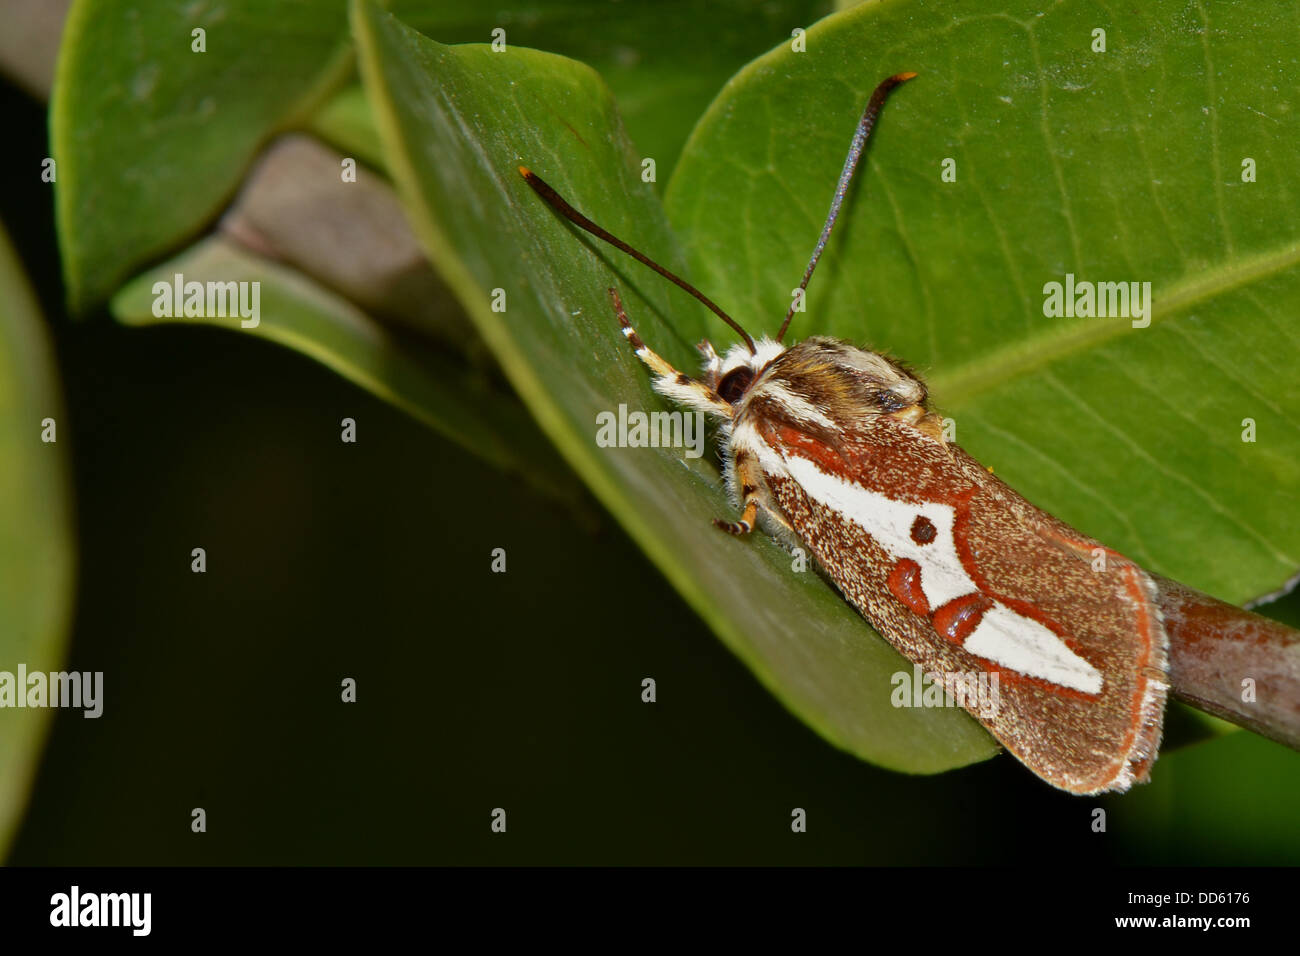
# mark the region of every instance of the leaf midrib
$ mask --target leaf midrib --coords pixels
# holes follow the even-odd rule
[[[1126,333],[1150,329],[1133,330],[1128,320],[1108,320],[1091,319],[1053,327],[1003,346],[966,363],[953,366],[929,376],[928,381],[932,391],[948,407],[956,407],[987,391],[1047,366],[1070,354],[1101,346]],[[1173,318],[1200,303],[1280,273],[1300,262],[1300,240],[1251,256],[1236,258],[1152,292],[1151,328]]]

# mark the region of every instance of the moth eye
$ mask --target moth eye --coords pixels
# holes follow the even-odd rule
[[[911,526],[910,534],[914,542],[920,545],[924,545],[933,541],[937,535],[937,531],[933,523],[923,515],[918,515]]]
[[[896,412],[908,406],[910,403],[895,392],[891,390],[883,390],[877,394],[876,399],[878,404],[882,410],[888,413]]]
[[[729,404],[735,404],[748,388],[754,377],[754,373],[752,369],[746,366],[741,366],[726,374],[719,383],[717,389],[718,394]]]

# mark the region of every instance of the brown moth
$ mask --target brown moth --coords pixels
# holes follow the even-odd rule
[[[740,519],[714,523],[732,534],[746,535],[757,525],[791,547],[805,547],[848,600],[893,646],[953,695],[1016,757],[1047,782],[1079,795],[1123,789],[1146,779],[1159,747],[1168,682],[1168,644],[1153,579],[1136,564],[1035,507],[943,436],[942,421],[930,408],[925,383],[901,362],[837,339],[817,336],[788,347],[781,343],[796,308],[792,304],[775,340],[753,337],[699,291],[584,217],[529,169],[519,171],[538,194],[571,222],[631,255],[695,296],[738,332],[743,341],[721,357],[707,341],[700,344],[704,371],[699,379],[684,375],[644,344],[629,322],[616,290],[608,290],[623,333],[654,377],[654,389],[676,402],[721,419],[726,484]],[[887,78],[873,91],[854,137],[823,229],[800,286],[805,289],[830,234],[867,140],[888,92],[916,74],[904,73]],[[995,676],[1000,704],[990,713],[967,694],[972,675]]]

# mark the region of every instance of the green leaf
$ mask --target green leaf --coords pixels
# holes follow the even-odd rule
[[[173,321],[209,325],[263,338],[301,352],[359,386],[402,409],[498,467],[521,474],[543,491],[574,502],[578,495],[568,471],[519,403],[458,361],[443,356],[420,339],[377,322],[340,297],[290,269],[248,254],[226,239],[214,236],[128,283],[111,300],[114,317],[127,324],[141,326]],[[259,282],[259,314],[257,326],[243,327],[240,315],[155,315],[155,282],[172,287],[177,273],[187,282]]]
[[[67,18],[51,108],[51,140],[57,167],[56,215],[70,305],[80,311],[107,297],[134,269],[176,247],[219,212],[261,144],[277,131],[294,123],[340,81],[350,66],[342,0],[228,0],[218,3],[190,0],[159,0],[145,8],[133,0],[78,0]],[[204,29],[206,52],[194,52],[192,30]]]
[[[0,463],[0,633],[0,670],[16,674],[20,664],[30,673],[59,670],[64,659],[72,611],[75,554],[72,525],[71,487],[66,452],[69,426],[63,410],[52,349],[35,299],[5,232],[0,228]],[[8,707],[0,711],[0,857],[4,854],[20,820],[35,773],[50,717],[49,708],[20,709]],[[45,419],[54,419],[56,442],[42,441]]]
[[[1295,825],[1295,794],[1300,786],[1300,764],[1292,750],[1257,735],[1239,731],[1162,758],[1149,786],[1139,787],[1122,797],[1124,813],[1111,816],[1116,823],[1107,836],[1115,841],[1120,864],[1147,865],[1156,858],[1164,864],[1197,866],[1252,865],[1293,866],[1300,855],[1300,830]],[[1191,835],[1222,834],[1225,821],[1231,821],[1231,835],[1197,841]]]
[[[386,165],[378,135],[364,90],[358,83],[341,90],[311,118],[311,131],[326,141],[351,154],[376,170],[384,170]]]
[[[742,542],[716,532],[709,519],[730,513],[715,468],[676,449],[597,448],[597,415],[628,407],[658,411],[668,406],[650,390],[645,372],[620,336],[604,289],[617,283],[631,317],[648,342],[683,368],[692,361],[689,345],[704,328],[702,310],[690,297],[605,248],[597,249],[554,215],[521,181],[515,166],[525,162],[610,230],[674,268],[681,263],[661,206],[639,175],[639,162],[614,111],[611,94],[593,71],[573,61],[517,47],[495,54],[486,45],[442,46],[423,37],[374,5],[361,0],[352,6],[359,61],[395,181],[403,193],[416,231],[525,401],[565,456],[679,590],[767,687],[811,726],[840,747],[887,766],[918,772],[936,771],[988,757],[996,748],[983,729],[960,710],[897,710],[890,705],[890,674],[911,668],[812,572],[792,573],[790,556],[760,535]],[[636,614],[637,581],[626,581],[627,613]],[[506,312],[492,311],[490,290],[505,290]]]
[[[694,123],[734,71],[796,27],[805,27],[831,10],[829,0],[771,0],[757,5],[750,0],[626,0],[616,3],[594,0],[521,0],[504,9],[470,0],[393,0],[387,7],[398,19],[442,44],[490,42],[494,28],[504,29],[507,45],[546,50],[580,60],[598,71],[611,89],[628,133],[642,157],[655,158],[659,183],[666,181]]]
[[[777,328],[820,229],[850,136],[871,88],[887,74],[914,69],[921,76],[894,92],[792,334],[827,333],[884,347],[927,372],[934,401],[957,422],[957,441],[1037,504],[1151,568],[1234,603],[1275,590],[1300,568],[1300,375],[1300,336],[1293,329],[1300,296],[1300,192],[1295,191],[1300,92],[1293,63],[1300,16],[1298,4],[1189,6],[1169,0],[1133,6],[1053,5],[1012,0],[991,11],[957,3],[880,3],[857,7],[811,28],[803,55],[781,47],[743,70],[701,120],[668,187],[666,204],[699,285],[756,333]],[[1082,280],[1151,282],[1155,309],[1149,329],[1111,318],[1047,318],[1042,289],[1068,272]],[[940,180],[945,158],[956,160],[956,182]],[[1106,30],[1106,52],[1092,52],[1095,28]],[[1242,182],[1247,157],[1257,166],[1257,182]],[[1246,418],[1255,422],[1256,441],[1242,441]]]

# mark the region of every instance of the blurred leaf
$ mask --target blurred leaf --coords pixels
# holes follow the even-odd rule
[[[54,357],[39,309],[6,234],[0,228],[0,463],[0,637],[0,670],[16,675],[20,664],[30,673],[57,671],[63,664],[72,610],[75,555],[70,480],[65,451],[70,427],[63,410]],[[0,858],[4,855],[26,804],[50,718],[50,709],[0,708]],[[44,419],[54,419],[58,441],[43,442]]]
[[[666,182],[692,126],[736,69],[800,27],[805,27],[831,10],[830,0],[714,0],[708,3],[686,0],[524,0],[502,9],[470,0],[393,0],[387,6],[398,19],[443,44],[489,42],[494,28],[505,29],[507,46],[551,51],[585,62],[600,73],[612,91],[628,133],[642,156],[656,159],[657,182]],[[343,94],[319,119],[321,132],[338,145],[362,152],[369,129],[352,111],[351,94]]]
[[[1119,862],[1144,865],[1157,858],[1173,865],[1217,866],[1228,865],[1269,865],[1294,866],[1300,858],[1300,829],[1295,826],[1295,795],[1300,788],[1300,760],[1293,751],[1255,734],[1238,731],[1162,758],[1149,785],[1138,787],[1122,797],[1123,813],[1112,813],[1109,838],[1126,858]]]
[[[119,320],[132,325],[184,322],[215,326],[271,340],[305,354],[368,391],[397,406],[493,464],[522,474],[541,489],[570,501],[578,495],[568,470],[513,396],[499,391],[482,377],[434,351],[413,336],[382,326],[345,300],[287,268],[246,253],[224,238],[210,238],[125,285],[111,301],[112,312]],[[243,329],[240,316],[155,316],[155,282],[171,285],[177,272],[188,282],[260,282],[259,325]]]
[[[806,55],[780,48],[744,69],[700,121],[666,193],[668,214],[686,243],[695,281],[754,333],[776,330],[815,242],[854,126],[872,86],[894,71],[917,70],[921,76],[893,93],[861,175],[792,331],[796,337],[823,332],[886,348],[926,370],[937,407],[957,420],[957,441],[1034,502],[1156,571],[1235,603],[1275,590],[1300,568],[1300,374],[1300,336],[1291,330],[1300,305],[1299,85],[1294,67],[1300,4],[1214,6],[1207,14],[1170,0],[1127,8],[1009,1],[977,13],[961,3],[864,4],[809,30]],[[1069,273],[1085,281],[1151,281],[1155,305],[1152,326],[1135,330],[1127,319],[1045,318],[1043,286]],[[1107,30],[1107,53],[1092,53],[1092,29]],[[956,159],[956,183],[941,182],[941,162]],[[1258,182],[1241,181],[1246,156],[1257,162]],[[1243,419],[1257,424],[1257,442],[1242,442]]]
[[[378,321],[413,332],[448,350],[486,361],[485,349],[470,321],[427,260],[406,219],[398,196],[385,179],[360,166],[346,180],[342,174],[344,158],[308,135],[288,134],[270,144],[250,171],[236,199],[221,218],[219,231],[256,256],[285,264],[320,285],[335,292]]]
[[[889,704],[889,676],[910,666],[870,630],[850,607],[811,573],[792,574],[790,557],[761,535],[743,542],[716,532],[709,519],[730,513],[715,470],[670,449],[606,449],[595,446],[596,416],[625,404],[634,409],[664,409],[618,331],[604,289],[617,282],[631,316],[648,342],[679,365],[691,362],[688,342],[703,330],[702,310],[689,297],[633,264],[579,237],[531,192],[515,170],[524,161],[616,234],[674,267],[680,260],[659,202],[640,178],[638,159],[621,127],[608,90],[593,72],[577,62],[516,47],[501,55],[484,45],[441,47],[363,0],[352,7],[359,60],[395,180],[406,198],[413,226],[526,402],[562,452],[685,597],[774,694],[831,742],[883,765],[919,772],[937,771],[991,755],[996,746],[978,725],[960,710],[896,710]],[[506,294],[507,311],[492,312],[489,292],[498,287]],[[628,613],[636,614],[637,581],[627,581]],[[580,585],[568,599],[581,601]]]
[[[343,0],[223,0],[160,0],[145,6],[131,0],[78,0],[68,17],[58,64],[51,113],[51,142],[57,166],[56,210],[69,303],[80,311],[107,297],[135,268],[175,247],[209,221],[229,198],[259,146],[277,130],[292,124],[333,88],[349,68]],[[192,52],[192,29],[204,29],[206,52]]]
[[[345,88],[332,98],[311,118],[311,130],[321,138],[343,151],[352,153],[358,159],[376,170],[386,170],[382,147],[363,88],[357,83]]]

